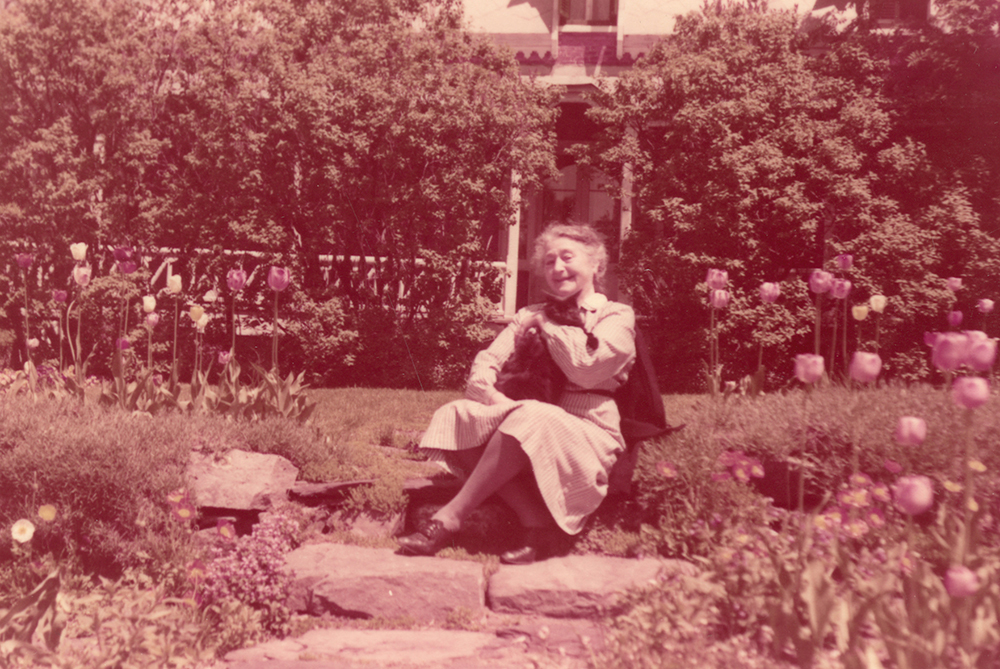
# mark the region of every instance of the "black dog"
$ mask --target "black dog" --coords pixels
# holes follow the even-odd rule
[[[551,357],[545,342],[537,328],[533,327],[517,334],[514,351],[501,368],[494,388],[513,400],[534,399],[554,404],[558,402],[567,382],[566,376]],[[574,295],[566,300],[549,299],[544,309],[547,319],[560,325],[583,327],[583,318]],[[596,348],[597,342],[592,333],[588,333],[588,348]]]

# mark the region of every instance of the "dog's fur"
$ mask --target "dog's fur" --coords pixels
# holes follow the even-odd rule
[[[532,327],[517,334],[513,354],[503,363],[494,387],[512,400],[534,399],[554,404],[558,402],[567,382],[566,376],[551,357],[544,340],[537,328]],[[566,300],[549,299],[545,307],[545,315],[551,321],[561,325],[583,327],[583,318],[574,296]],[[596,339],[588,332],[588,347],[596,344]]]

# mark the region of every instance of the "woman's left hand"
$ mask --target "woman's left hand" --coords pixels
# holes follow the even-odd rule
[[[532,313],[521,325],[521,331],[525,332],[534,327],[541,333],[542,331],[541,326],[545,320],[544,312],[538,311]]]

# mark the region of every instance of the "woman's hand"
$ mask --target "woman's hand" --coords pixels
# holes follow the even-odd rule
[[[488,404],[493,405],[506,403],[510,403],[515,402],[500,391],[495,391],[490,395]]]
[[[545,319],[544,313],[541,310],[533,313],[521,324],[521,332],[526,332],[534,327],[541,333],[542,331],[541,326]]]

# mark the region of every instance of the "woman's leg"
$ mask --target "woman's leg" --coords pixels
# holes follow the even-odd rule
[[[518,472],[513,478],[495,492],[517,515],[521,525],[526,528],[550,526],[552,519],[539,490],[530,466]],[[453,454],[458,466],[466,472],[473,472],[482,457],[486,447],[459,450]],[[444,514],[444,516],[452,515],[450,510]]]
[[[474,467],[457,495],[447,504],[436,512],[432,518],[441,522],[447,530],[456,531],[466,517],[491,495],[502,491],[522,472],[530,469],[530,460],[516,439],[497,431],[487,443]],[[520,506],[529,498],[525,493],[516,491],[520,486],[515,485],[508,491],[504,491],[501,495],[510,495],[514,503]],[[477,455],[473,452],[460,456],[460,462],[464,465],[472,462]],[[514,506],[520,518],[523,511]]]

